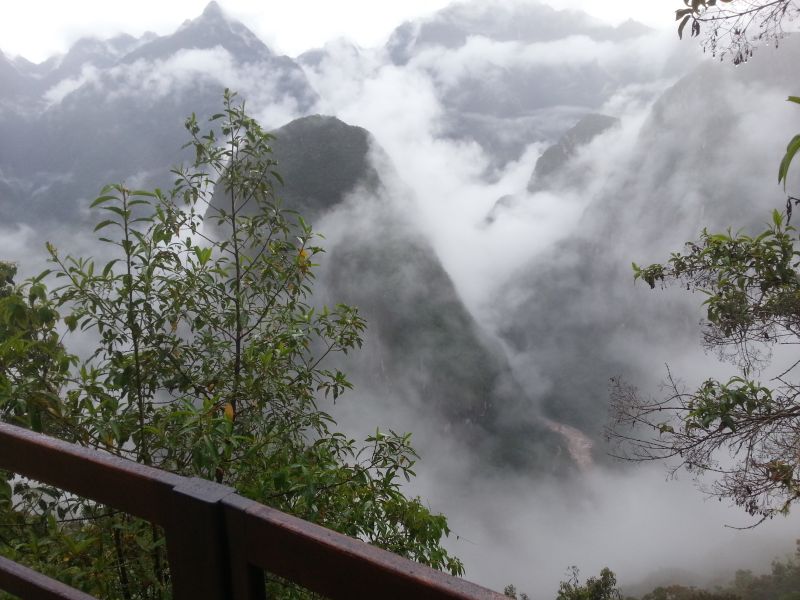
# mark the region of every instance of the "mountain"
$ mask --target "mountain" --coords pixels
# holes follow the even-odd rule
[[[275,154],[286,185],[279,190],[287,207],[298,210],[327,235],[328,258],[318,280],[316,296],[360,305],[370,323],[368,351],[346,369],[381,401],[402,406],[409,425],[426,415],[430,422],[443,423],[459,440],[498,463],[557,468],[566,456],[560,436],[535,419],[508,419],[504,410],[527,403],[527,396],[515,383],[502,353],[470,315],[429,242],[417,231],[408,215],[410,199],[386,155],[366,130],[348,125],[335,118],[311,114],[275,130]],[[3,62],[16,91],[27,82],[39,81],[32,108],[20,104],[0,112],[0,135],[15,142],[0,149],[0,222],[29,228],[44,238],[63,239],[63,231],[88,226],[96,217],[86,208],[103,183],[121,181],[138,188],[170,185],[166,167],[183,161],[181,123],[192,110],[199,115],[217,113],[226,76],[251,81],[258,88],[243,91],[249,106],[290,104],[301,114],[316,102],[316,95],[299,66],[288,58],[276,56],[243,25],[227,18],[214,2],[196,19],[186,22],[172,35],[80,40],[67,54],[39,65],[25,65],[23,73],[8,61]]]
[[[163,167],[178,164],[187,156],[179,150],[186,138],[180,125],[191,111],[201,115],[217,112],[224,87],[236,86],[248,99],[252,110],[265,110],[293,116],[306,113],[319,99],[300,67],[288,57],[275,55],[244,24],[228,18],[213,1],[198,18],[186,22],[172,35],[119,36],[109,40],[81,39],[64,55],[35,66],[29,63],[22,71],[0,56],[0,89],[19,101],[7,103],[0,114],[0,137],[11,142],[0,147],[0,173],[5,191],[0,200],[0,221],[36,224],[37,229],[56,227],[90,217],[85,208],[104,182],[123,181],[142,187],[169,186],[170,180]]]
[[[426,18],[405,23],[395,30],[386,44],[385,51],[393,63],[421,70],[429,76],[446,110],[442,118],[442,133],[454,139],[477,142],[489,156],[493,167],[498,168],[519,157],[526,147],[533,142],[553,142],[584,113],[598,111],[619,91],[639,83],[638,93],[646,93],[644,83],[656,80],[675,68],[666,60],[661,64],[636,60],[652,31],[639,23],[628,21],[616,27],[607,26],[582,11],[558,10],[534,0],[512,2],[472,0],[453,4]]]
[[[81,38],[73,44],[65,55],[46,61],[39,65],[35,65],[29,69],[29,73],[37,77],[39,85],[37,91],[42,93],[62,81],[72,78],[78,78],[86,68],[91,68],[100,70],[111,68],[121,59],[142,44],[147,43],[149,36],[138,38],[125,34],[104,40],[96,38]]]
[[[186,138],[179,125],[192,110],[199,115],[217,113],[222,89],[234,81],[258,117],[270,129],[300,115],[276,132],[275,152],[287,185],[279,191],[287,205],[300,211],[327,235],[328,260],[319,279],[318,297],[361,305],[371,323],[369,351],[355,368],[363,387],[406,407],[412,420],[429,413],[488,454],[515,464],[557,465],[566,452],[562,437],[536,415],[538,389],[506,359],[502,344],[556,373],[583,347],[568,336],[553,341],[554,354],[544,355],[539,342],[557,336],[556,322],[537,307],[559,305],[558,287],[579,298],[584,277],[601,277],[602,269],[577,268],[565,274],[533,265],[514,280],[508,316],[519,318],[513,326],[503,325],[504,342],[497,342],[469,313],[428,240],[410,218],[414,200],[371,135],[331,117],[310,115],[319,99],[303,69],[321,69],[342,55],[358,60],[360,50],[342,41],[302,55],[298,63],[275,54],[242,24],[227,17],[213,1],[198,18],[188,21],[170,35],[80,40],[64,55],[37,65],[0,57],[0,75],[7,98],[0,113],[0,136],[8,142],[0,146],[0,221],[6,227],[27,228],[46,240],[87,225],[96,217],[86,208],[103,183],[119,181],[141,188],[171,185],[165,166],[176,165],[189,157],[179,149]],[[473,3],[460,3],[412,26],[399,29],[386,48],[390,56],[404,31],[413,33],[406,46],[410,58],[403,68],[428,78],[443,108],[437,133],[450,138],[478,141],[499,166],[533,141],[550,140],[566,156],[594,131],[592,118],[570,131],[591,106],[601,105],[618,87],[638,78],[596,60],[579,59],[564,68],[538,58],[577,37],[592,43],[618,39],[631,44],[645,31],[629,23],[621,30],[604,26],[580,13],[553,10],[535,2],[493,3],[488,10]],[[547,415],[582,427],[572,396],[584,394],[580,377],[572,377],[561,392],[563,409]],[[562,253],[582,257],[579,249],[594,242],[582,240]],[[538,277],[552,277],[559,285],[541,285]],[[375,71],[399,69],[398,65],[375,66]]]
[[[512,41],[530,43],[554,41],[572,36],[583,35],[598,41],[618,41],[647,34],[650,30],[646,26],[631,20],[616,27],[609,26],[580,11],[555,9],[538,1],[515,2],[474,0],[454,3],[439,11],[429,18],[402,23],[392,34],[387,43],[387,50],[395,64],[405,64],[415,55],[430,47],[457,48],[462,47],[470,37],[479,36],[501,42]]]
[[[381,179],[370,158],[370,152],[380,153],[382,161],[389,160],[381,149],[376,147],[376,142],[366,129],[351,126],[334,117],[313,115],[295,120],[274,131],[275,139],[273,149],[279,162],[278,168],[286,184],[279,188],[279,194],[289,207],[303,215],[309,222],[317,222],[326,213],[343,202],[347,194],[359,188],[367,195],[377,195],[382,185]]]
[[[631,260],[640,264],[668,260],[670,252],[682,250],[685,241],[697,239],[702,229],[760,231],[773,208],[782,208],[786,199],[774,177],[787,139],[786,122],[792,119],[800,129],[798,116],[785,101],[784,87],[800,57],[800,40],[792,36],[778,49],[761,49],[750,63],[737,67],[716,62],[703,63],[664,92],[652,108],[630,150],[617,155],[614,148],[597,149],[591,162],[614,161],[614,171],[590,202],[573,231],[551,249],[524,265],[497,298],[497,312],[503,337],[522,364],[535,364],[546,379],[536,381],[549,392],[541,395],[545,415],[580,428],[600,442],[607,411],[609,377],[622,375],[645,391],[656,393],[666,373],[664,362],[680,364],[673,372],[677,378],[688,374],[690,387],[719,368],[699,352],[702,297],[675,290],[665,293],[632,284]],[[524,385],[525,373],[516,373]]]
[[[528,195],[545,190],[568,187],[578,188],[586,184],[587,180],[596,174],[586,171],[582,166],[572,166],[570,162],[578,152],[598,136],[612,128],[619,126],[619,119],[602,114],[587,114],[562,135],[556,143],[546,148],[537,160],[526,189]],[[524,201],[524,194],[507,194],[498,199],[485,218],[484,224],[491,225],[501,213]]]
[[[580,148],[591,142],[596,137],[613,127],[618,126],[620,122],[618,118],[600,114],[588,114],[559,138],[558,142],[548,147],[537,160],[533,173],[527,187],[528,192],[535,192],[549,187],[559,175],[563,174],[564,169],[568,161],[576,152]],[[582,182],[572,180],[571,185],[578,185]]]
[[[164,60],[181,52],[196,50],[211,50],[224,49],[238,66],[254,66],[274,80],[274,90],[281,99],[290,98],[297,102],[299,111],[307,111],[318,101],[318,97],[307,81],[300,66],[289,57],[276,55],[250,30],[242,23],[228,18],[218,4],[212,0],[198,18],[187,21],[171,35],[157,38],[139,47],[122,58],[122,64],[133,64],[139,61],[147,62]]]
[[[569,468],[561,437],[535,418],[510,420],[506,416],[529,400],[515,381],[499,347],[488,338],[467,310],[430,244],[414,229],[405,211],[410,200],[402,188],[390,182],[398,178],[387,156],[368,131],[333,118],[317,115],[298,119],[274,131],[273,153],[285,183],[276,190],[285,207],[299,212],[325,235],[326,253],[315,289],[316,297],[329,303],[343,302],[357,306],[368,322],[366,347],[341,365],[364,395],[372,394],[369,404],[384,411],[393,404],[403,406],[408,426],[422,418],[441,422],[451,435],[469,445],[486,459],[503,465],[550,470]],[[421,445],[431,444],[422,437]]]
[[[21,74],[16,66],[0,51],[0,104],[1,109],[4,105],[4,101],[10,98],[20,95],[24,88],[26,81],[25,77]]]
[[[217,47],[226,48],[238,62],[256,62],[273,59],[275,55],[256,35],[240,22],[228,19],[218,3],[212,0],[206,7],[201,15],[195,19],[185,21],[172,35],[157,37],[124,57],[123,62],[130,63],[140,60],[152,61],[171,56],[182,50],[193,49],[209,49]]]
[[[345,38],[339,38],[326,43],[322,48],[315,48],[304,52],[297,57],[297,62],[305,67],[314,68],[318,68],[323,66],[325,60],[337,60],[344,56],[352,60],[358,60],[361,56],[361,52],[358,47]]]

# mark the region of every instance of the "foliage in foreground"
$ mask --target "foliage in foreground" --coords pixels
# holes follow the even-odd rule
[[[679,38],[689,32],[691,37],[700,36],[702,29],[705,33],[703,48],[713,56],[722,59],[730,56],[734,64],[745,62],[753,55],[754,47],[759,44],[770,43],[777,44],[784,34],[786,23],[794,20],[800,13],[800,4],[795,0],[683,0],[683,6],[675,11]]]
[[[621,380],[612,380],[612,409],[616,418],[615,437],[629,443],[630,456],[637,459],[676,459],[677,466],[696,472],[709,472],[717,476],[710,493],[723,498],[730,498],[749,513],[765,519],[786,511],[800,496],[800,459],[796,450],[800,441],[800,414],[797,409],[800,385],[795,376],[799,363],[793,358],[779,368],[769,387],[756,379],[762,368],[768,365],[774,346],[797,344],[800,333],[800,253],[796,231],[777,210],[768,229],[754,237],[741,234],[714,234],[704,231],[698,243],[688,243],[686,253],[673,255],[669,262],[635,269],[635,276],[654,288],[657,283],[675,281],[705,294],[706,320],[703,344],[737,366],[740,373],[726,381],[708,379],[696,390],[686,390],[669,375],[669,394],[662,398],[646,398]],[[722,464],[718,459],[720,450],[731,456]]]
[[[674,282],[705,295],[706,319],[703,332],[704,346],[738,367],[739,374],[722,382],[710,377],[696,390],[687,390],[668,372],[666,397],[648,399],[619,377],[610,379],[612,425],[608,436],[622,444],[621,457],[641,461],[673,459],[672,473],[684,467],[688,472],[712,474],[717,478],[707,491],[713,496],[730,499],[760,521],[787,513],[800,496],[800,411],[798,405],[800,382],[796,378],[800,360],[790,359],[779,367],[767,386],[757,379],[770,364],[774,347],[800,343],[800,242],[795,228],[789,224],[796,198],[788,196],[785,213],[774,211],[768,228],[754,237],[740,233],[711,233],[704,229],[698,242],[687,242],[685,253],[674,253],[666,263],[640,267],[633,262],[634,278],[645,282],[652,288]],[[790,167],[800,148],[800,135],[794,135],[778,168],[778,182],[786,186]],[[800,97],[792,96],[787,100],[800,105]]]
[[[108,186],[92,205],[105,216],[95,227],[112,261],[63,255],[55,245],[48,244],[52,270],[14,286],[15,267],[0,262],[0,419],[79,444],[184,475],[204,477],[234,487],[243,495],[454,574],[463,573],[462,563],[444,550],[439,541],[449,533],[446,519],[400,491],[400,480],[412,477],[416,457],[408,435],[377,432],[361,445],[334,430],[335,422],[318,404],[337,397],[351,386],[343,373],[324,369],[325,357],[359,348],[365,324],[353,307],[315,308],[309,304],[315,259],[322,250],[304,219],[282,209],[273,191],[273,181],[280,181],[269,144],[270,138],[227,91],[222,113],[212,116],[205,132],[193,115],[186,123],[196,160],[191,167],[174,170],[175,186],[169,193]],[[0,485],[0,552],[101,597],[162,598],[170,594],[163,536],[156,528],[96,504],[31,482],[4,477]],[[222,209],[212,208],[212,195],[223,195]],[[270,585],[284,597],[298,592]]]

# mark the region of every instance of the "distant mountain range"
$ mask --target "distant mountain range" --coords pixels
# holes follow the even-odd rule
[[[498,42],[538,43],[558,40],[574,36],[585,36],[598,41],[619,41],[644,35],[652,31],[640,23],[629,20],[616,27],[609,26],[580,11],[558,10],[538,2],[504,2],[500,0],[481,2],[461,2],[452,4],[426,19],[405,22],[394,31],[386,45],[394,64],[405,64],[414,56],[427,49],[437,47],[456,49],[465,45],[470,39],[478,36]]]
[[[636,82],[648,81],[658,76],[658,67],[636,72],[631,62],[604,63],[583,53],[579,61],[574,47],[587,41],[599,45],[634,41],[652,32],[649,28],[632,20],[613,28],[579,11],[557,10],[537,2],[493,2],[460,2],[443,9],[427,19],[405,23],[396,29],[386,45],[390,58],[397,65],[418,64],[430,72],[448,112],[444,133],[457,139],[475,139],[501,163],[516,158],[530,140],[555,139],[587,111],[597,111],[618,89]],[[470,65],[452,74],[453,57],[461,55]]]
[[[646,286],[634,286],[630,263],[663,262],[706,228],[713,231],[761,232],[772,210],[784,207],[786,197],[775,178],[784,144],[800,126],[800,116],[785,101],[800,54],[800,39],[791,36],[777,49],[761,49],[750,62],[737,68],[712,62],[700,65],[664,92],[649,112],[629,150],[591,199],[575,229],[548,252],[523,266],[498,297],[502,335],[521,364],[537,364],[549,391],[543,396],[547,414],[598,436],[607,417],[608,377],[623,375],[647,393],[656,393],[666,374],[665,362],[673,365],[675,376],[697,385],[717,369],[699,353],[703,297],[689,293],[652,291]],[[559,181],[578,181],[587,162],[558,160]],[[612,160],[606,156],[613,149],[600,147],[594,150],[594,163]],[[543,178],[532,179],[535,191]]]
[[[500,464],[539,465],[550,471],[568,459],[562,439],[534,417],[524,420],[504,418],[504,409],[525,404],[527,395],[515,384],[506,360],[467,311],[430,244],[413,227],[403,209],[404,195],[386,184],[374,164],[377,155],[389,160],[369,132],[332,118],[310,114],[275,130],[275,150],[286,185],[279,192],[286,205],[323,226],[351,213],[349,229],[328,242],[329,257],[320,280],[319,297],[358,304],[369,320],[368,353],[346,367],[373,392],[407,404],[417,415],[428,413],[481,454]],[[5,226],[26,224],[54,240],[94,219],[86,207],[104,181],[125,181],[137,187],[168,186],[168,167],[181,161],[181,122],[188,113],[211,114],[219,105],[225,74],[214,70],[218,63],[249,75],[268,74],[272,83],[255,102],[278,104],[289,102],[299,114],[311,112],[318,98],[298,62],[276,55],[241,23],[230,20],[213,1],[199,18],[186,22],[172,35],[79,40],[67,54],[37,65],[2,58],[0,88],[7,93],[0,117],[0,135],[5,141],[0,152],[0,217]],[[361,204],[348,200],[357,191]],[[300,58],[309,63],[313,54]]]
[[[546,149],[528,168],[532,178],[492,210],[493,219],[544,191],[555,193],[563,182],[580,191],[596,173],[585,169],[604,140],[626,125],[624,114],[596,115],[618,96],[647,100],[684,66],[666,59],[657,65],[622,60],[628,49],[644,47],[650,30],[632,21],[612,28],[576,11],[558,11],[536,2],[463,2],[396,29],[384,49],[364,50],[343,41],[290,58],[273,53],[257,36],[211,1],[200,17],[187,21],[171,35],[79,40],[67,53],[37,65],[0,55],[0,231],[29,227],[39,239],[69,239],[95,219],[87,205],[104,183],[123,180],[137,187],[170,186],[169,167],[183,161],[181,123],[188,114],[209,115],[217,111],[224,86],[238,88],[252,110],[277,137],[274,150],[287,185],[279,190],[287,206],[301,212],[327,235],[328,254],[319,281],[318,298],[360,305],[369,321],[368,351],[347,366],[359,385],[388,404],[403,404],[417,419],[431,415],[467,447],[496,463],[556,472],[571,464],[568,442],[548,420],[573,425],[599,443],[605,405],[604,380],[621,371],[652,366],[619,341],[623,331],[634,331],[650,345],[658,342],[649,324],[655,318],[630,291],[629,262],[658,235],[660,251],[694,235],[698,225],[757,213],[746,198],[759,191],[771,154],[731,170],[758,93],[787,85],[800,51],[792,39],[775,56],[765,53],[735,74],[708,64],[680,81],[655,104],[630,154],[593,198],[575,230],[545,255],[526,265],[496,295],[494,322],[477,322],[412,214],[415,198],[378,139],[369,131],[317,113],[326,100],[313,84],[337,66],[355,64],[359,73],[412,72],[429,84],[442,108],[436,122],[440,139],[478,145],[488,158],[487,183],[534,143]],[[19,256],[36,254],[11,247],[0,241],[0,253]],[[753,176],[745,189],[732,178],[745,172]],[[683,334],[690,337],[695,326],[683,324]],[[546,373],[544,387],[531,373]]]

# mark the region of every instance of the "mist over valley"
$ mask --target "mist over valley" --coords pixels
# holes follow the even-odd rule
[[[235,90],[261,124],[275,135],[273,154],[284,183],[275,193],[325,237],[314,289],[314,304],[355,304],[368,323],[363,350],[334,359],[355,386],[327,408],[347,435],[366,436],[377,427],[410,433],[420,456],[409,490],[451,520],[447,547],[464,560],[467,578],[497,590],[511,583],[535,598],[553,598],[570,564],[588,576],[611,566],[624,590],[642,593],[661,583],[724,584],[737,569],[761,569],[793,552],[798,522],[794,514],[739,532],[754,521],[739,508],[705,498],[688,474],[669,481],[663,464],[631,464],[612,459],[605,433],[609,420],[609,379],[622,376],[648,395],[657,395],[669,369],[690,387],[733,370],[701,347],[702,295],[675,288],[653,291],[633,278],[631,263],[662,262],[704,229],[759,231],[771,211],[787,201],[774,176],[789,138],[800,129],[800,111],[785,101],[796,78],[800,41],[791,35],[739,66],[708,58],[695,43],[630,20],[613,26],[578,10],[560,10],[534,0],[469,0],[399,25],[383,46],[367,49],[341,38],[293,57],[280,55],[215,1],[169,34],[105,36],[103,31],[38,64],[0,52],[0,259],[16,261],[23,279],[46,267],[45,240],[55,243],[63,254],[105,256],[90,232],[100,217],[89,206],[104,184],[117,181],[135,189],[170,188],[169,167],[191,159],[182,122],[193,112],[201,119],[218,111],[224,87]]]

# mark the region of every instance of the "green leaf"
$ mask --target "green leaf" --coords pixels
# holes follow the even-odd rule
[[[786,189],[786,182],[788,171],[792,161],[800,148],[800,134],[799,134],[794,136],[794,137],[787,146],[787,150],[781,162],[779,169],[778,181],[784,183],[784,189]]]
[[[111,255],[123,260],[59,257],[51,244],[51,261],[59,286],[48,292],[42,275],[0,299],[0,416],[86,446],[95,446],[189,476],[216,478],[250,496],[270,500],[278,508],[312,518],[427,564],[458,573],[464,569],[440,544],[448,522],[401,492],[399,480],[413,476],[414,453],[407,435],[376,433],[376,446],[358,443],[335,432],[335,420],[316,406],[323,390],[335,397],[351,387],[343,373],[318,366],[317,348],[338,354],[360,346],[364,323],[355,309],[343,305],[314,312],[311,306],[316,234],[302,218],[282,209],[271,184],[281,181],[264,132],[229,91],[224,109],[201,125],[194,116],[186,121],[190,148],[196,149],[198,164],[174,170],[175,188],[166,194],[106,186],[91,206],[109,211],[95,227],[96,238],[114,245]],[[50,531],[35,531],[35,544],[55,558],[68,580],[75,571],[68,559],[79,558],[90,579],[104,582],[91,594],[110,598],[119,588],[115,568],[107,568],[110,554],[101,542],[117,532],[131,571],[131,597],[162,596],[155,579],[137,576],[153,561],[153,550],[165,550],[147,523],[114,515],[61,528],[59,518],[94,516],[104,511],[82,499],[45,494],[46,504],[21,518],[48,517]],[[215,205],[211,184],[220,173],[235,195],[230,212],[220,209],[210,218],[222,227],[198,246],[205,202]],[[75,338],[61,329],[92,331],[81,343],[81,359],[63,349]],[[250,198],[263,212],[246,217],[238,214],[236,201]],[[13,389],[4,374],[8,358],[23,384]],[[102,237],[109,225],[126,226],[126,236],[115,236]],[[239,235],[224,237],[234,224]],[[0,487],[0,504],[9,491]],[[217,141],[223,129],[230,138]],[[365,466],[374,455],[375,467]]]
[[[212,256],[212,247],[203,248],[199,247],[194,247],[193,250],[197,258],[200,265],[204,266]]]
[[[106,263],[106,264],[103,269],[102,274],[103,277],[107,277],[112,270],[115,264],[115,263],[119,262],[119,259],[114,259]]]
[[[98,231],[109,225],[114,225],[118,224],[116,221],[112,220],[105,220],[103,221],[102,221],[96,225],[93,231],[97,232]]]
[[[66,317],[65,316],[64,321],[70,331],[74,331],[76,329],[78,322],[78,317],[75,315],[70,315]]]
[[[117,196],[109,195],[105,195],[97,198],[90,204],[90,208],[93,208],[97,206],[113,200],[118,200]]]
[[[124,219],[129,218],[130,214],[130,211],[127,211],[117,206],[103,206],[103,210],[109,211],[119,216]]]

